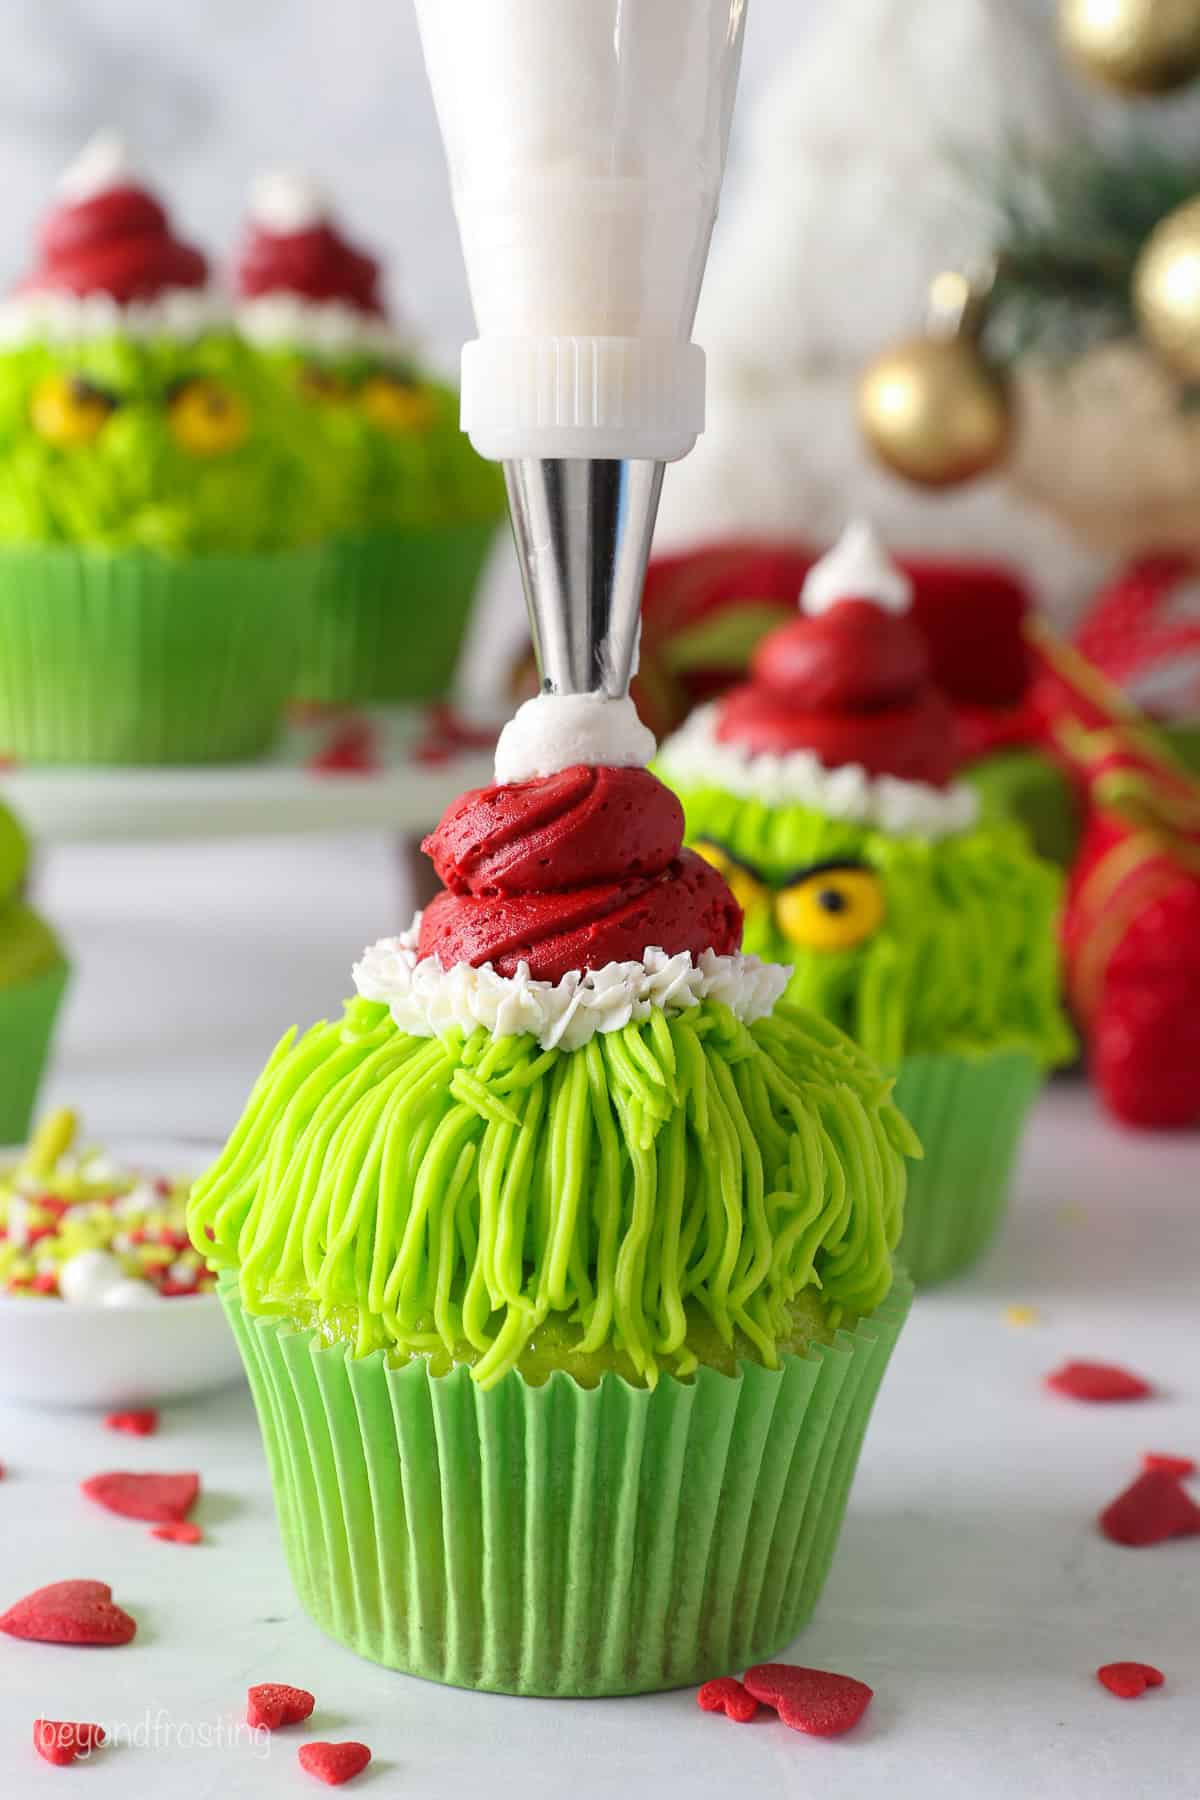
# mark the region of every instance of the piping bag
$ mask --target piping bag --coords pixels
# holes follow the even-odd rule
[[[424,54],[446,150],[477,329],[462,355],[462,425],[480,455],[503,463],[519,563],[545,695],[627,701],[637,650],[641,597],[665,464],[688,454],[704,424],[705,355],[690,339],[720,189],[739,67],[746,0],[415,0]],[[502,774],[500,780],[550,771],[531,766]]]

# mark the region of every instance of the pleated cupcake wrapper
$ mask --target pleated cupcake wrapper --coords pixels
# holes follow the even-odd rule
[[[887,1301],[855,1328],[772,1371],[745,1363],[736,1378],[701,1369],[692,1382],[664,1376],[652,1392],[635,1388],[612,1373],[588,1390],[560,1371],[536,1388],[514,1371],[483,1392],[463,1369],[431,1378],[423,1361],[389,1370],[381,1352],[357,1362],[308,1332],[247,1313],[230,1277],[221,1292],[247,1366],[266,1446],[287,1559],[302,1603],[326,1633],[375,1662],[452,1685],[530,1695],[587,1696],[641,1692],[694,1683],[766,1658],[786,1645],[810,1616],[831,1560],[871,1407],[913,1293],[902,1274]]]
[[[111,554],[60,547],[10,548],[0,551],[0,752],[31,762],[118,764],[214,763],[255,756],[267,748],[282,723],[307,625],[320,558],[317,549],[257,555],[217,555],[171,558],[137,550]]]
[[[1026,1117],[1042,1082],[1038,1066],[1030,1055],[1018,1051],[972,1058],[956,1055],[906,1057],[899,1070],[894,1098],[921,1138],[925,1160],[909,1164],[904,1226],[899,1253],[917,1286],[934,1284],[967,1269],[982,1253],[997,1230],[1006,1207],[1014,1165]]]
[[[311,633],[302,661],[298,698],[327,703],[433,699],[445,694],[450,684],[479,578],[496,531],[495,521],[457,525],[393,528],[333,537],[324,548]]]
[[[52,1032],[69,976],[69,967],[63,960],[38,977],[0,988],[0,1145],[23,1144],[29,1136],[38,1090],[48,1059]]]

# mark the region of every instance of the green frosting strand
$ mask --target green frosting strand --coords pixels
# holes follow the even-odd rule
[[[460,427],[458,395],[453,389],[419,375],[416,370],[365,352],[334,357],[311,354],[293,345],[256,351],[264,377],[272,384],[280,412],[291,420],[295,440],[302,448],[325,530],[357,532],[366,529],[482,523],[501,518],[504,508],[503,478],[498,466],[479,457]],[[372,421],[353,396],[372,375],[391,373],[420,383],[422,400],[430,409],[430,418],[412,431],[389,431]],[[306,392],[304,375],[315,368],[343,383],[348,397],[331,401]]]
[[[764,884],[761,900],[747,907],[743,948],[768,960],[794,965],[787,1000],[828,1017],[886,1067],[896,1067],[904,1055],[1028,1050],[1044,1068],[1070,1060],[1075,1044],[1061,1006],[1056,926],[1062,886],[1060,872],[1031,853],[1024,831],[1013,822],[994,822],[938,839],[899,836],[834,819],[800,806],[772,807],[713,787],[685,788],[673,783],[685,806],[688,843],[709,838],[754,871]],[[880,927],[858,947],[843,952],[797,947],[778,928],[771,895],[807,867],[839,859],[861,862],[881,876],[887,911]]]
[[[66,346],[36,343],[0,351],[0,544],[71,544],[113,551],[136,547],[171,555],[226,551],[253,552],[293,547],[322,535],[317,488],[290,409],[256,355],[229,331],[215,331],[197,339],[101,337]],[[219,454],[199,455],[179,444],[169,425],[170,401],[183,382],[200,378],[218,381],[244,404],[250,428],[241,444]],[[39,382],[54,375],[79,378],[103,390],[118,403],[104,424],[88,443],[56,447],[38,434],[31,423],[31,402]]]
[[[872,1309],[888,1294],[905,1193],[905,1157],[920,1154],[914,1134],[889,1099],[891,1083],[830,1023],[786,1006],[749,1028],[716,1002],[595,1036],[577,1051],[541,1050],[531,1036],[492,1038],[484,1029],[425,1040],[400,1033],[381,1004],[350,1001],[343,1020],[284,1038],[268,1063],[222,1156],[193,1190],[188,1226],[214,1267],[238,1270],[242,1300],[251,1312],[282,1314],[352,1343],[354,1352],[466,1362],[481,1387],[539,1356],[604,1357],[650,1387],[664,1368],[686,1376],[713,1345],[775,1366],[804,1318],[810,1334]]]

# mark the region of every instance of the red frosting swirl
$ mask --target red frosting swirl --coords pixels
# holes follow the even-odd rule
[[[166,210],[151,194],[138,187],[118,186],[83,201],[58,208],[47,217],[38,234],[39,264],[19,285],[18,292],[60,291],[76,294],[106,293],[122,304],[156,299],[167,289],[203,287],[208,277],[207,261],[200,251],[173,238]]]
[[[282,291],[316,302],[339,302],[367,315],[382,317],[385,309],[379,291],[380,266],[377,260],[352,246],[331,224],[325,223],[292,233],[276,234],[254,225],[249,229],[236,263],[235,279],[238,296],[246,300]]]
[[[423,846],[449,890],[436,898],[423,915],[418,947],[421,956],[436,956],[443,966],[491,963],[500,974],[512,976],[524,960],[535,978],[556,981],[571,970],[595,969],[613,961],[640,960],[650,946],[697,956],[706,948],[727,955],[739,947],[742,914],[720,874],[692,852],[682,850],[683,816],[677,799],[646,770],[577,766],[538,781],[475,790],[454,803]]]
[[[753,658],[750,682],[731,690],[720,705],[715,729],[719,740],[737,743],[756,754],[813,753],[827,769],[857,763],[873,776],[885,775],[944,787],[953,777],[957,762],[953,713],[931,678],[928,652],[921,634],[907,616],[892,614],[870,601],[850,598],[815,616],[800,616],[766,636]]]

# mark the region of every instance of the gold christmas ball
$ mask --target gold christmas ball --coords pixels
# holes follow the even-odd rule
[[[1061,41],[1075,61],[1092,77],[1110,87],[1135,95],[1165,94],[1200,77],[1200,0],[1059,0],[1059,29]]]
[[[1170,212],[1150,235],[1135,265],[1133,281],[1134,304],[1141,332],[1150,346],[1184,378],[1200,379],[1200,197]]]
[[[1011,422],[1006,382],[985,360],[971,338],[958,337],[912,339],[880,355],[868,366],[859,383],[858,408],[861,429],[874,454],[893,472],[918,485],[933,488],[953,487],[996,467],[1006,453]]]

